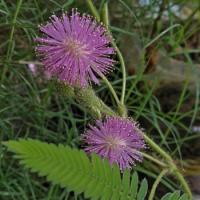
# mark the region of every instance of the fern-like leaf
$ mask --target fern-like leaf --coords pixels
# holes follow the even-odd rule
[[[143,179],[142,183],[141,181],[141,185],[137,195],[137,200],[144,200],[147,193],[148,188],[148,184],[146,179]]]
[[[122,177],[118,166],[116,165],[111,166],[107,160],[102,160],[98,155],[93,154],[90,160],[84,151],[70,148],[71,147],[59,144],[58,146],[31,139],[26,140],[21,138],[19,141],[9,141],[4,143],[8,148],[11,151],[15,152],[21,164],[28,168],[33,172],[37,172],[41,176],[46,176],[48,181],[66,188],[73,191],[77,194],[84,193],[85,198],[108,200],[144,200],[146,196],[148,188],[147,180],[143,178],[139,188],[138,176],[136,172],[131,176],[128,170],[124,172]],[[185,195],[180,196],[180,192],[176,191],[173,193],[169,193],[160,200],[188,200],[187,196]]]
[[[188,196],[185,194],[181,195],[180,192],[181,191],[176,191],[172,193],[167,193],[167,194],[163,196],[161,200],[189,200]]]
[[[77,194],[84,192],[85,198],[99,199],[106,200],[124,200],[135,199],[137,195],[137,191],[132,192],[134,185],[137,189],[137,176],[135,173],[132,177],[132,181],[130,181],[131,177],[129,171],[125,171],[121,179],[121,174],[118,166],[116,165],[111,166],[107,160],[102,160],[101,158],[94,154],[90,160],[84,151],[71,148],[60,144],[58,146],[31,139],[26,140],[21,138],[19,141],[9,141],[4,143],[8,148],[11,151],[15,152],[21,164],[28,168],[33,172],[37,172],[41,176],[46,176],[47,180],[73,191]],[[147,192],[140,188],[140,196],[144,197]],[[131,198],[132,195],[134,198]]]

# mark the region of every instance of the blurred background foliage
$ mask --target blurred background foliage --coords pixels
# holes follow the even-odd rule
[[[109,0],[110,29],[125,58],[127,69],[126,103],[130,116],[139,121],[146,133],[150,135],[164,148],[170,153],[180,168],[184,167],[184,173],[191,185],[195,193],[200,193],[199,187],[193,187],[200,183],[200,165],[199,158],[200,142],[199,87],[200,63],[200,0],[148,0]],[[37,25],[44,24],[53,13],[58,15],[66,11],[70,12],[71,8],[78,8],[81,13],[90,13],[85,0],[50,0],[46,1],[32,0],[0,0],[0,137],[1,141],[12,139],[32,137],[49,142],[67,144],[74,147],[81,147],[79,136],[84,132],[87,123],[92,122],[90,115],[70,97],[62,95],[61,88],[56,86],[55,82],[46,80],[34,51],[35,44],[33,39],[39,34]],[[72,199],[84,199],[81,195],[77,196],[48,183],[34,174],[30,174],[16,163],[0,144],[0,199],[5,200]],[[151,183],[159,173],[159,168],[146,159],[143,163],[134,168]],[[180,187],[171,177],[162,179],[156,199],[168,191],[173,191]],[[103,84],[99,87],[94,86],[96,93],[109,105],[115,105],[107,87]],[[119,95],[121,91],[121,70],[117,63],[116,68],[109,78]],[[104,0],[95,0],[95,4],[101,13]],[[34,63],[37,68],[37,73],[33,74],[29,65]]]

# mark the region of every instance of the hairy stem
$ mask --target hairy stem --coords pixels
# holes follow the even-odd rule
[[[161,171],[161,172],[154,183],[151,190],[148,200],[153,200],[154,198],[155,192],[157,187],[159,183],[163,177],[168,171],[169,170],[165,169]]]
[[[122,82],[122,91],[121,95],[120,104],[118,104],[118,112],[119,112],[121,116],[125,117],[127,116],[127,112],[126,108],[124,104],[125,97],[126,83],[126,72],[125,63],[121,52],[117,46],[114,40],[112,38],[112,45],[115,49],[119,60],[121,65],[123,77]],[[109,29],[109,19],[108,6],[108,2],[106,1],[103,6],[102,13],[102,20],[110,33],[111,34],[110,30]]]
[[[170,169],[171,173],[173,173],[176,177],[177,179],[181,184],[185,192],[185,194],[186,192],[191,200],[192,198],[192,194],[190,189],[186,181],[183,176],[179,171],[177,167],[174,163],[173,160],[169,154],[159,147],[159,145],[158,145],[151,139],[146,135],[144,133],[144,138],[151,148],[158,153],[167,161],[168,167]]]
[[[126,72],[125,63],[121,52],[114,41],[115,40],[112,40],[112,44],[115,49],[117,53],[117,55],[119,59],[121,65],[122,71],[122,77],[123,75],[122,80],[123,80],[122,83],[122,92],[120,101],[123,106],[124,104],[125,95],[126,85]]]
[[[146,153],[142,152],[140,152],[144,158],[146,158],[151,161],[157,164],[158,165],[159,165],[164,168],[168,167],[167,166],[166,163],[163,162],[156,158],[155,158],[152,156]]]
[[[123,117],[127,117],[127,113],[126,109],[121,103],[113,87],[109,81],[103,73],[99,72],[98,73],[98,74],[106,84],[108,87],[116,102],[118,107],[118,111],[117,109],[119,115]],[[94,68],[95,70],[95,67]]]
[[[98,74],[106,84],[107,85],[115,100],[118,106],[120,103],[119,99],[113,87],[109,81],[105,76],[103,76],[105,75],[100,72],[98,72]]]
[[[115,49],[119,60],[121,65],[123,77],[122,88],[122,92],[120,101],[123,106],[124,104],[125,95],[126,85],[126,72],[125,63],[121,52],[117,46],[114,40],[112,38],[112,45]],[[102,19],[104,23],[107,28],[109,27],[108,6],[108,2],[105,2],[103,6],[103,8]],[[108,30],[109,32],[109,29]]]
[[[107,85],[111,92],[118,106],[118,112],[122,117],[126,117],[127,116],[127,112],[125,107],[124,104],[125,93],[126,83],[126,77],[125,65],[121,53],[116,45],[112,39],[112,44],[113,46],[116,50],[119,55],[119,57],[118,55],[120,61],[123,65],[124,70],[121,71],[125,72],[125,73],[123,73],[123,77],[123,85],[121,101],[119,99],[114,89],[111,84],[105,76],[100,72],[98,72],[99,75]],[[108,30],[109,32],[108,25],[109,27],[108,9],[108,4],[106,1],[103,6],[102,14],[102,18],[104,23]],[[100,16],[96,8],[91,0],[87,0],[88,5],[90,9],[93,14],[97,19],[97,21],[100,21]],[[95,69],[95,66],[94,67]]]
[[[75,88],[74,91],[76,101],[77,101],[84,107],[85,107],[94,118],[99,118],[99,120],[102,116],[102,114],[105,115],[113,116],[118,115],[109,107],[97,96],[96,95],[92,88],[88,87],[89,88]]]

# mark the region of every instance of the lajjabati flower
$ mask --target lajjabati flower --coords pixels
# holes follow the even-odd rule
[[[129,119],[117,117],[108,117],[104,120],[97,120],[95,125],[93,126],[90,125],[88,130],[84,133],[83,139],[85,143],[85,147],[84,148],[86,152],[91,153],[95,153],[99,155],[103,158],[107,158],[110,162],[110,164],[116,163],[120,168],[122,170],[129,168],[136,164],[137,161],[142,162],[142,157],[141,150],[145,148],[145,143],[143,139],[143,135],[142,131],[138,127],[137,123]]]
[[[36,50],[41,59],[41,60],[44,65],[44,69],[49,72],[52,76],[56,77],[61,81],[63,81],[72,86],[77,86],[77,85],[82,87],[86,86],[91,82],[99,84],[98,76],[98,72],[105,74],[112,70],[114,61],[111,57],[115,50],[110,46],[111,38],[104,26],[96,22],[95,19],[87,15],[82,15],[75,9],[73,9],[70,16],[65,12],[60,18],[54,15],[50,18],[50,22],[45,25],[40,26],[40,31],[44,34],[40,37],[35,39],[38,44]]]

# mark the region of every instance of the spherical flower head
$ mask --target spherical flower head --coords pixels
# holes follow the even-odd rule
[[[134,166],[136,161],[142,161],[142,156],[140,150],[145,149],[145,144],[143,138],[143,134],[136,123],[129,119],[122,118],[118,117],[109,117],[102,121],[98,120],[95,126],[90,126],[83,137],[86,144],[85,151],[89,153],[95,153],[99,155],[103,158],[107,158],[110,162],[111,166],[114,162],[119,166],[122,171],[127,168],[131,168],[132,164]]]
[[[63,81],[70,85],[75,86],[79,86],[83,87],[88,85],[89,82],[93,82],[99,85],[98,74],[102,73],[102,74],[106,75],[113,67],[114,61],[109,57],[115,52],[113,47],[109,47],[111,38],[104,27],[96,22],[92,17],[84,15],[81,16],[76,10],[72,10],[72,14],[70,16],[65,13],[59,18],[54,15],[51,17],[50,22],[45,25],[40,26],[40,30],[43,34],[43,37],[37,38],[36,37],[36,41],[40,44],[36,47],[36,51],[41,58],[41,60],[44,65],[45,70],[49,72],[52,76],[56,76],[58,80]]]

